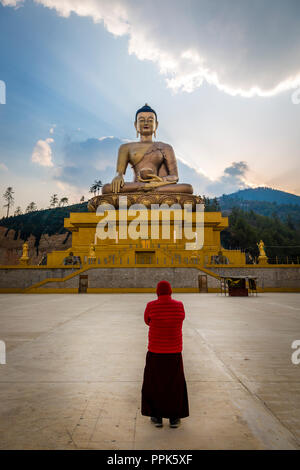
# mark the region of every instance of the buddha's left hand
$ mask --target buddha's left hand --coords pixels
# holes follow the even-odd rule
[[[174,182],[162,181],[151,181],[153,182],[145,183],[145,184],[142,189],[143,190],[152,190],[150,189],[154,188],[161,186],[164,186],[170,184],[174,184]]]

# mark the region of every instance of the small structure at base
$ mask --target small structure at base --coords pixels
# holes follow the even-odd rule
[[[221,294],[232,296],[248,296],[248,294],[257,294],[257,286],[256,277],[244,276],[232,277],[234,276],[221,276],[220,280],[221,286]]]

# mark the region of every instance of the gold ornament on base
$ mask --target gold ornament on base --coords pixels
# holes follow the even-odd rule
[[[29,263],[28,248],[28,244],[26,241],[23,245],[23,250],[22,255],[19,261],[21,265],[28,265]]]
[[[88,259],[88,263],[90,264],[94,264],[96,262],[95,245],[96,244],[92,243],[90,245]]]

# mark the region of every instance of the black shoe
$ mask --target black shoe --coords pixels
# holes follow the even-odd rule
[[[170,419],[172,418],[169,419],[170,427],[172,428],[176,428],[180,425],[181,421],[179,418]]]
[[[151,422],[155,424],[156,427],[162,427],[163,425],[162,418],[160,417],[151,417]]]

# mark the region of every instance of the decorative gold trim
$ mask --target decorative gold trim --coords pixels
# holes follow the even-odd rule
[[[174,204],[179,204],[183,208],[185,204],[192,204],[192,210],[196,211],[196,204],[200,204],[204,202],[200,196],[174,192],[174,193],[165,192],[159,191],[161,192],[153,192],[145,194],[145,192],[125,193],[116,194],[110,193],[93,197],[88,202],[88,208],[89,212],[95,212],[99,206],[108,204],[112,205],[115,209],[119,209],[118,202],[118,196],[127,196],[128,207],[134,204],[144,204],[149,209],[151,208],[151,204],[166,204],[171,207]]]

